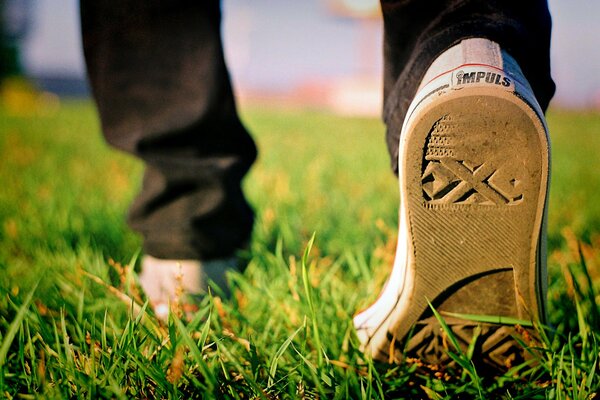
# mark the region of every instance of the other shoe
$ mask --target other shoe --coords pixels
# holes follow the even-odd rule
[[[189,316],[195,311],[197,303],[208,291],[210,283],[227,293],[228,289],[226,276],[229,271],[239,272],[236,258],[217,259],[205,261],[195,260],[160,259],[147,255],[142,258],[142,267],[139,276],[139,281],[157,317],[166,322],[170,311],[181,311]]]

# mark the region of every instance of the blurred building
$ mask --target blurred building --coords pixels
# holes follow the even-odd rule
[[[378,0],[313,0],[293,3],[289,1],[274,3],[267,0],[254,0],[251,5],[241,0],[225,0],[225,29],[226,52],[233,74],[233,79],[242,102],[276,102],[280,104],[304,105],[331,110],[343,114],[376,116],[380,114],[382,101],[382,27]],[[261,12],[268,7],[268,13]]]

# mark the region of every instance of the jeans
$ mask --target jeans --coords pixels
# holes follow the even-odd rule
[[[219,0],[124,0],[117,2],[106,0],[80,0],[84,52],[89,78],[105,137],[110,144],[142,159],[146,165],[143,186],[129,213],[129,225],[143,235],[145,253],[160,258],[193,259],[205,260],[230,256],[248,243],[252,230],[254,215],[240,188],[241,181],[258,155],[254,143],[238,116],[231,84],[224,57],[220,30],[221,14]],[[427,68],[440,53],[468,37],[485,37],[497,42],[518,61],[542,108],[546,109],[555,89],[550,73],[549,57],[551,21],[546,0],[381,0],[384,29],[384,102],[383,117],[387,130],[386,137],[393,171],[397,172],[398,141],[406,111]]]

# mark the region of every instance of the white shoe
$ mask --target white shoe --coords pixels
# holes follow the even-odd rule
[[[239,271],[236,258],[218,259],[206,261],[192,260],[178,260],[160,259],[147,255],[142,259],[142,268],[139,277],[139,281],[157,317],[165,321],[175,305],[186,311],[195,307],[194,298],[197,302],[199,297],[207,293],[210,281],[222,290],[227,291],[227,285],[226,274],[230,271]]]
[[[400,211],[399,235],[394,267],[385,287],[376,302],[353,319],[364,350],[378,360],[399,361],[404,353],[431,363],[447,362],[444,339],[428,305],[429,300],[443,316],[452,313],[507,317],[528,321],[545,320],[546,282],[545,213],[549,179],[549,142],[544,117],[528,83],[514,59],[493,42],[483,39],[468,39],[443,53],[430,67],[408,111],[400,138],[399,157]],[[502,366],[522,358],[522,350],[511,337],[515,327],[501,324],[479,324],[454,315],[445,319],[465,349],[470,342],[478,325],[482,328],[475,354],[488,365]]]

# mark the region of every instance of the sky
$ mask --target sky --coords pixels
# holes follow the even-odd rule
[[[358,27],[356,22],[329,14],[323,0],[284,1],[262,0],[223,0],[224,20],[223,27],[226,57],[235,86],[284,92],[293,88],[307,80],[324,80],[355,74],[361,71],[376,73],[381,70],[381,27],[377,24],[364,24]],[[549,6],[553,16],[552,71],[558,89],[553,103],[569,107],[600,105],[600,53],[598,49],[600,29],[597,19],[600,14],[600,1],[588,0],[549,0]],[[77,0],[32,0],[32,26],[24,44],[24,61],[26,68],[32,75],[57,74],[84,77],[85,71],[81,51]]]

